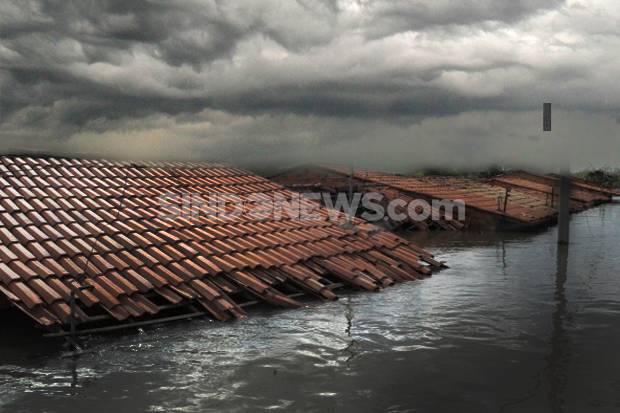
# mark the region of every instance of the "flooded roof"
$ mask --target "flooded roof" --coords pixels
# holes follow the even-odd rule
[[[63,158],[3,156],[0,161],[0,294],[42,326],[57,329],[71,320],[70,296],[73,290],[77,296],[76,317],[80,323],[108,320],[118,323],[145,318],[153,318],[172,311],[202,311],[221,321],[244,317],[243,303],[254,300],[284,307],[296,307],[301,304],[293,297],[300,292],[335,300],[334,287],[342,283],[368,290],[376,290],[399,281],[416,279],[441,266],[429,253],[399,237],[359,220],[351,230],[327,219],[327,211],[319,207],[315,219],[258,218],[245,212],[234,219],[211,214],[162,216],[162,196],[196,194],[233,194],[245,200],[271,199],[277,194],[291,198],[293,193],[270,181],[243,170],[221,165],[189,163],[135,163]]]
[[[548,220],[555,216],[557,211],[538,196],[534,196],[530,193],[516,189],[511,191],[505,211],[502,204],[506,194],[506,188],[480,180],[461,177],[441,176],[412,177],[371,170],[355,170],[354,174],[357,179],[383,184],[411,194],[434,199],[457,200],[463,200],[468,208],[473,208],[494,215],[514,220],[524,224],[531,224]],[[346,168],[332,167],[327,168],[347,174]]]
[[[434,198],[445,199],[456,199],[464,201],[469,208],[475,208],[495,215],[499,215],[525,223],[532,223],[549,219],[555,215],[556,211],[542,199],[524,191],[516,190],[511,191],[504,210],[503,201],[506,195],[506,188],[494,185],[478,180],[466,178],[438,176],[434,177],[410,178],[395,179],[390,184],[412,192],[425,194]]]
[[[581,189],[598,192],[605,194],[609,196],[620,196],[620,190],[616,188],[611,188],[605,187],[596,183],[589,181],[576,177],[572,177],[571,181],[572,185]],[[551,178],[556,179],[559,177],[553,173],[552,175],[547,175]]]
[[[453,176],[427,176],[421,177],[407,176],[372,170],[355,169],[352,176],[358,180],[383,185],[401,192],[401,197],[406,195],[443,200],[463,200],[469,209],[474,209],[497,220],[503,220],[514,223],[511,228],[552,223],[557,216],[557,194],[553,195],[553,187],[557,185],[557,178],[552,175],[539,175],[523,172],[501,176],[490,180]],[[610,201],[614,191],[575,179],[573,183],[571,210],[576,212],[601,203]],[[318,166],[301,167],[284,173],[273,178],[294,188],[296,182],[312,181],[317,173],[312,171],[334,172],[343,176],[352,174],[350,168],[341,166],[322,165]],[[482,226],[490,226],[490,221],[479,220]],[[508,187],[510,191],[505,205]]]
[[[346,192],[350,189],[356,192],[370,192],[382,195],[382,199],[388,202],[397,199],[404,201],[407,205],[416,199],[389,185],[383,184],[380,180],[370,183],[366,180],[360,179],[356,176],[350,179],[350,171],[343,167],[320,167],[310,166],[294,168],[272,177],[273,180],[293,190],[302,191],[326,191],[331,193]],[[455,216],[446,216],[446,211],[429,204],[430,215],[425,219],[405,219],[399,222],[391,223],[400,229],[425,230],[423,231],[434,230],[456,231],[464,229],[464,224]]]
[[[508,186],[532,190],[547,195],[558,196],[557,189],[560,180],[555,176],[551,175],[540,175],[521,171],[511,173],[493,178],[493,182],[503,186]],[[585,204],[584,207],[588,207],[609,201],[614,191],[592,184],[588,184],[572,178],[571,193],[571,200]]]

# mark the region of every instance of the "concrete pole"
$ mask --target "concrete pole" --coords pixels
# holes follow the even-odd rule
[[[570,240],[569,232],[570,210],[571,177],[567,169],[561,173],[559,184],[560,184],[559,193],[560,198],[559,201],[558,228],[558,244],[568,244]]]
[[[567,158],[563,162],[563,170],[560,171],[559,187],[558,232],[558,244],[568,244],[569,242],[570,199],[571,186],[570,177],[570,171]],[[543,132],[552,132],[551,111],[551,103],[543,103]],[[558,136],[555,140],[558,148],[562,147]],[[553,205],[553,193],[552,195],[552,207]]]

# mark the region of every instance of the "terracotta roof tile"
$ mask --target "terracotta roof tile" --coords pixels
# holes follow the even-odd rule
[[[3,263],[8,263],[19,259],[18,256],[5,245],[0,245],[0,262]]]
[[[0,242],[1,240],[3,245],[6,245],[18,242],[18,240],[16,236],[8,229],[4,227],[0,227]]]
[[[53,289],[49,286],[41,279],[34,279],[28,284],[46,303],[51,304],[58,301],[62,301],[62,297]]]
[[[167,268],[162,265],[157,265],[152,268],[153,272],[164,279],[167,283],[172,285],[177,286],[186,281],[193,279],[193,275],[189,271],[185,269],[178,263],[173,263],[170,268],[171,269]]]
[[[131,269],[126,269],[128,270],[124,271],[122,276],[128,281],[132,283],[140,292],[145,293],[154,289],[153,285],[147,279],[143,277],[135,271]],[[122,275],[118,274],[119,278]]]
[[[19,300],[25,304],[27,308],[32,309],[37,306],[44,304],[40,296],[25,284],[19,281],[17,281],[10,284],[8,288]]]
[[[35,258],[35,257],[24,245],[17,243],[10,245],[10,248],[14,254],[18,256],[21,261],[25,262],[36,259]]]
[[[18,274],[12,269],[4,263],[0,261],[0,280],[3,284],[8,285],[15,281],[20,281],[22,277]]]

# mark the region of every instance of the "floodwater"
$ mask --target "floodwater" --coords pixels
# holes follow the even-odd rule
[[[301,310],[259,311],[244,321],[227,324],[196,320],[137,333],[93,338],[86,343],[91,352],[75,361],[60,358],[60,348],[56,342],[41,342],[31,332],[4,326],[0,347],[0,412],[250,412],[263,411],[370,412],[620,412],[620,205],[612,204],[574,216],[571,226],[573,241],[568,251],[555,248],[555,229],[526,234],[433,234],[419,240],[452,267],[423,281],[398,285],[380,293],[355,293],[335,303],[313,303]]]

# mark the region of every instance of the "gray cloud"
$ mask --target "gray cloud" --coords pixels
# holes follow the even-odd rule
[[[620,91],[615,77],[620,69],[619,5],[610,0],[513,0],[417,1],[391,0],[205,1],[3,1],[0,6],[0,144],[1,148],[26,147],[52,151],[75,150],[121,156],[112,143],[131,136],[137,148],[155,138],[148,156],[163,156],[192,157],[216,154],[233,162],[306,158],[307,153],[324,158],[323,146],[342,147],[378,138],[395,141],[393,151],[401,152],[408,134],[415,134],[416,145],[434,146],[433,141],[445,141],[472,162],[481,162],[478,154],[501,160],[517,146],[509,144],[510,138],[535,143],[542,139],[532,131],[523,134],[524,125],[511,119],[540,110],[540,102],[549,100],[566,113],[579,113],[578,119],[597,130],[614,125],[620,111]],[[606,150],[596,153],[594,162],[610,162],[603,154],[612,150],[617,131],[609,128],[599,139]],[[494,133],[503,136],[498,146],[480,138]],[[428,150],[445,163],[449,155],[439,150]],[[165,135],[183,144],[167,144]]]
[[[485,0],[464,0],[460,1],[438,0],[431,2],[420,0],[385,0],[379,1],[360,2],[368,11],[370,23],[367,28],[367,32],[372,36],[384,36],[409,30],[421,30],[434,27],[439,28],[454,26],[470,26],[475,24],[500,22],[505,23],[513,23],[545,10],[555,9],[563,4],[565,0],[521,0],[507,1]]]

